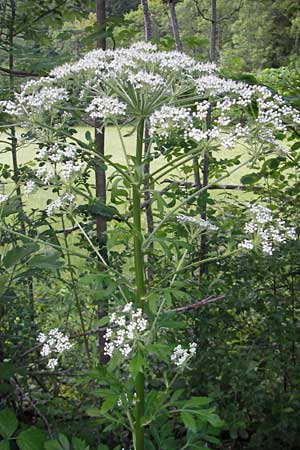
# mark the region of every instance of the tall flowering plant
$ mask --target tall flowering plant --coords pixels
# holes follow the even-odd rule
[[[157,445],[156,429],[162,421],[168,421],[171,435],[169,449],[197,448],[206,440],[214,442],[216,430],[223,425],[210,405],[210,399],[201,397],[183,398],[185,389],[176,389],[178,379],[198,350],[196,343],[169,345],[167,329],[176,326],[176,320],[167,320],[170,307],[166,285],[171,291],[179,273],[187,266],[188,251],[184,249],[176,258],[174,272],[161,283],[147,283],[145,271],[145,256],[162,229],[176,219],[196,240],[201,233],[215,233],[219,230],[216,224],[197,218],[197,211],[186,214],[192,201],[205,192],[210,186],[201,187],[173,205],[168,212],[155,220],[153,231],[147,236],[143,226],[143,193],[146,180],[152,188],[151,206],[159,202],[158,188],[164,176],[173,170],[221,147],[230,149],[238,144],[244,148],[248,159],[232,169],[231,173],[265,153],[275,152],[287,155],[288,149],[276,139],[278,133],[300,123],[299,113],[286,105],[282,97],[274,96],[266,87],[254,86],[222,78],[213,64],[196,62],[193,58],[177,52],[161,52],[152,44],[138,43],[128,49],[93,51],[77,62],[56,68],[46,77],[27,83],[13,101],[2,102],[2,110],[28,131],[23,139],[36,144],[36,167],[31,171],[32,177],[24,183],[24,190],[27,195],[39,188],[52,187],[58,194],[45,208],[46,215],[54,220],[56,215],[65,213],[76,225],[98,256],[98,262],[117,283],[119,292],[118,303],[113,301],[105,336],[105,351],[110,360],[106,368],[101,371],[101,383],[108,386],[104,389],[98,389],[95,394],[105,399],[101,408],[88,411],[94,416],[102,416],[131,435],[131,444],[135,450],[152,449]],[[82,196],[90,200],[91,190],[84,191],[83,185],[87,183],[89,171],[97,163],[113,168],[115,175],[114,181],[120,180],[128,198],[127,210],[122,216],[133,242],[133,276],[112,266],[99,254],[88,233],[76,218]],[[85,140],[79,138],[73,125],[79,123],[114,125],[117,129],[124,155],[125,165],[111,156],[99,155],[88,132]],[[244,240],[234,251],[252,250],[258,238],[263,240],[262,246],[270,252],[270,237],[279,244],[295,234],[278,219],[276,230],[271,223],[271,218],[259,220],[268,210],[253,208],[252,212],[257,220],[248,224],[245,230],[258,236],[256,240]],[[136,138],[135,153],[128,149],[123,134],[131,126]],[[161,166],[145,176],[145,163],[161,158]],[[150,135],[146,154],[143,153],[145,138],[145,124],[150,129]],[[155,385],[150,378],[153,370],[152,366],[156,368],[160,381]],[[173,364],[172,379],[167,376],[163,366]],[[187,430],[184,438],[178,430],[178,420],[183,423]],[[180,147],[172,152],[172,142],[181,142]],[[222,180],[231,174],[226,172],[213,182]],[[284,240],[277,237],[284,226]],[[9,199],[1,196],[0,201],[5,204]],[[112,216],[116,210],[106,205]],[[269,224],[267,230],[256,224]],[[58,364],[56,358],[50,365]]]

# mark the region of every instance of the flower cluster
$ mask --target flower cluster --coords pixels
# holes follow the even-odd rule
[[[201,218],[199,219],[195,219],[197,218],[189,216],[182,214],[178,214],[176,217],[179,222],[187,223],[191,224],[196,225],[201,228],[207,229],[213,231],[214,231],[218,230],[218,226],[215,225]]]
[[[150,118],[150,136],[159,135],[163,137],[167,137],[172,130],[185,128],[187,126],[192,122],[191,114],[191,110],[189,109],[172,106],[164,105],[160,110],[153,113]]]
[[[164,79],[160,75],[143,70],[136,73],[130,72],[128,74],[128,81],[132,84],[134,88],[139,90],[143,88],[154,89],[154,90],[160,87],[166,87],[166,83]]]
[[[59,209],[64,207],[68,207],[73,203],[75,198],[73,194],[67,193],[62,196],[57,197],[55,200],[47,205],[46,212],[48,216],[52,216],[54,213],[55,209]]]
[[[194,356],[195,356],[197,348],[197,344],[194,342],[189,344],[189,348],[188,349],[184,349],[180,344],[174,348],[174,350],[171,356],[171,361],[177,366],[181,366],[185,364],[187,360]]]
[[[134,343],[145,331],[148,323],[146,319],[142,317],[142,310],[139,308],[135,310],[132,303],[127,303],[120,313],[113,313],[110,317],[110,322],[111,327],[106,329],[105,338],[105,354],[112,357],[115,352],[118,351],[125,357],[131,353]]]
[[[93,98],[90,104],[86,109],[86,111],[92,119],[106,119],[112,116],[121,116],[125,115],[126,109],[126,105],[120,101],[116,98],[105,96],[100,96]]]
[[[260,246],[263,252],[269,255],[272,255],[275,249],[275,244],[286,243],[287,239],[296,239],[296,233],[294,228],[287,226],[283,220],[279,219],[274,219],[270,209],[261,205],[249,205],[251,217],[250,222],[246,223],[244,227],[244,231],[249,237],[239,244],[239,247],[244,249],[251,250],[254,248],[256,243]]]
[[[10,115],[19,116],[30,114],[37,114],[43,111],[47,112],[54,106],[58,103],[68,100],[68,94],[65,88],[57,87],[53,87],[47,86],[43,87],[38,91],[33,93],[27,94],[28,84],[20,94],[16,94],[15,101],[8,101],[0,102],[4,112]]]
[[[48,361],[47,367],[50,369],[54,369],[58,364],[58,356],[67,350],[69,350],[72,348],[72,344],[70,342],[69,337],[65,335],[60,331],[56,328],[51,330],[50,330],[48,334],[40,333],[37,338],[37,340],[42,346],[40,353],[42,357],[47,357],[51,356]]]

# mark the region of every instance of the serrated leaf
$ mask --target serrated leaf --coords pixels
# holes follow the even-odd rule
[[[130,371],[133,377],[135,377],[139,374],[137,373],[143,372],[143,368],[145,363],[145,361],[143,357],[140,353],[137,353],[131,361],[130,366]]]
[[[50,440],[45,442],[44,447],[45,450],[64,450],[60,443],[56,440]]]
[[[20,450],[39,450],[43,449],[44,444],[45,440],[45,436],[43,432],[37,428],[36,427],[32,427],[28,429],[23,431],[18,435],[17,440],[17,444]]]
[[[18,426],[18,421],[15,414],[12,410],[6,408],[0,411],[0,435],[5,438],[9,438],[13,435],[16,430]]]
[[[77,438],[78,437],[73,437],[72,440],[72,445],[74,450],[89,450],[90,447],[86,444],[86,442],[81,439]]]
[[[119,396],[115,394],[112,394],[108,397],[107,397],[102,406],[101,410],[104,415],[107,411],[108,411],[112,409],[116,404],[119,398]]]

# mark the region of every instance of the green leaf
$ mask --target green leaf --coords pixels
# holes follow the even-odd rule
[[[133,377],[135,377],[141,372],[142,374],[145,361],[143,357],[140,353],[137,353],[132,360],[130,364],[130,371]]]
[[[253,184],[257,182],[261,178],[260,174],[254,173],[246,175],[245,175],[241,177],[241,180],[240,180],[242,184]]]
[[[4,380],[8,380],[13,376],[15,372],[13,366],[11,362],[3,362],[1,363],[0,364],[0,379]]]
[[[89,450],[90,447],[86,444],[86,442],[76,437],[73,437],[72,440],[72,445],[74,450]]]
[[[112,394],[108,397],[107,397],[102,406],[101,410],[104,415],[107,411],[108,411],[112,409],[116,404],[119,398],[119,396],[115,394]]]
[[[185,406],[190,407],[196,407],[200,406],[207,405],[212,402],[212,399],[208,397],[193,397],[185,403]]]
[[[69,442],[67,437],[64,434],[60,433],[59,433],[58,437],[58,441],[59,441],[61,445],[63,450],[69,450],[70,448]]]
[[[64,450],[60,443],[56,440],[50,440],[46,442],[45,441],[44,448],[46,450]]]
[[[16,430],[18,426],[18,421],[15,414],[12,410],[6,408],[1,411],[0,412],[0,435],[5,438],[9,438],[13,435]]]
[[[216,428],[220,428],[225,425],[224,424],[224,423],[217,414],[209,414],[207,417],[208,422],[214,427]]]
[[[8,251],[3,259],[3,263],[6,268],[12,267],[13,266],[17,264],[23,258],[38,250],[39,246],[35,244],[29,244],[21,247],[16,247]]]
[[[291,150],[298,150],[300,147],[300,142],[297,142],[293,144],[291,148]]]
[[[191,414],[185,411],[182,411],[181,413],[181,417],[184,424],[186,428],[192,431],[192,432],[196,432],[197,430],[197,426],[195,420]]]
[[[107,220],[111,220],[115,215],[119,216],[118,210],[115,207],[106,205],[102,201],[98,199],[95,199],[90,201],[91,202],[87,205],[82,205],[78,207],[79,212],[80,211],[88,211],[90,214],[104,218]]]
[[[0,442],[0,450],[10,450],[10,448],[9,441],[5,440],[4,440]]]
[[[39,450],[43,449],[43,447],[45,440],[45,436],[43,432],[37,428],[36,427],[32,427],[28,429],[23,431],[18,435],[17,440],[17,444],[20,449],[21,450]]]
[[[103,415],[102,411],[98,408],[90,408],[86,410],[87,415],[91,417],[102,417]]]

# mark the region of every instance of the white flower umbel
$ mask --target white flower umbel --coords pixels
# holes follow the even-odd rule
[[[121,116],[125,115],[126,105],[120,101],[116,98],[104,96],[98,96],[93,99],[88,107],[86,111],[92,119],[105,119],[116,116]]]
[[[58,359],[59,355],[72,348],[72,344],[70,342],[69,337],[64,334],[56,328],[51,330],[50,330],[48,334],[40,333],[37,338],[37,341],[42,345],[40,353],[42,357],[50,357],[46,366],[50,369],[54,369],[58,364]]]
[[[260,247],[263,252],[269,255],[272,255],[275,249],[276,244],[286,243],[288,239],[296,239],[296,232],[294,228],[287,226],[283,220],[273,218],[272,211],[268,208],[262,205],[249,205],[248,204],[251,216],[251,220],[244,225],[244,230],[247,235],[247,239],[237,245],[239,246],[237,247],[248,250],[252,250],[256,244]]]
[[[218,226],[215,225],[201,218],[200,219],[182,214],[178,214],[176,217],[179,223],[180,222],[196,225],[201,228],[206,229],[213,231],[214,231],[218,230]]]
[[[57,209],[65,208],[70,207],[73,203],[75,199],[75,195],[68,193],[65,194],[65,195],[58,197],[52,202],[47,205],[46,212],[48,216],[52,216]]]
[[[112,313],[110,316],[110,322],[111,327],[106,329],[105,338],[105,344],[104,351],[106,355],[112,357],[115,352],[119,351],[122,355],[126,357],[131,353],[135,343],[143,334],[146,331],[148,323],[146,319],[142,317],[142,310],[140,309],[135,310],[132,303],[127,303],[120,313]]]
[[[185,349],[183,348],[181,344],[175,347],[173,352],[171,356],[171,361],[177,366],[182,366],[192,357],[196,354],[197,346],[198,345],[194,342],[189,344],[189,348]]]
[[[35,182],[33,180],[29,180],[24,186],[24,191],[26,195],[28,195],[33,192],[33,191],[35,188]]]
[[[176,107],[174,106],[169,106],[165,105],[159,110],[152,114],[150,118],[150,136],[159,135],[163,137],[167,137],[172,130],[183,129],[190,125],[192,121],[191,113],[190,109]]]

